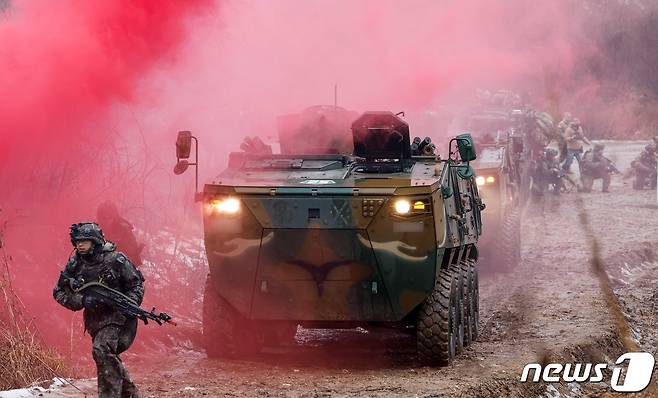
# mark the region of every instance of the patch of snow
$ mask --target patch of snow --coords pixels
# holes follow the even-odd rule
[[[5,391],[0,391],[0,398],[26,398],[42,396],[46,393],[51,393],[57,390],[61,387],[68,385],[70,383],[66,380],[61,378],[53,378],[51,385],[47,389],[39,386],[34,386],[27,388],[14,389]]]
[[[558,390],[552,385],[549,384],[546,389],[546,392],[544,396],[550,398],[561,398],[562,396]]]
[[[47,390],[40,387],[35,387],[28,389],[26,388],[9,390],[0,392],[0,398],[24,398],[37,396],[41,393],[47,392]]]

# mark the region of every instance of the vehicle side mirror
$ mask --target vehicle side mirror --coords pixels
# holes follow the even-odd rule
[[[177,136],[176,145],[176,150],[177,162],[173,170],[175,175],[183,174],[190,166],[195,166],[195,192],[198,197],[198,166],[199,162],[198,155],[198,139],[192,135],[190,131],[179,131]],[[194,140],[195,148],[195,159],[192,161],[189,160],[191,153],[192,140]]]
[[[474,177],[475,176],[475,172],[473,168],[469,165],[459,165],[461,166],[457,166],[457,173],[460,178],[465,179],[470,179]]]
[[[176,155],[178,159],[187,159],[190,157],[192,138],[191,131],[179,131],[176,142]]]
[[[183,174],[186,171],[190,164],[189,164],[188,160],[184,159],[180,159],[177,163],[174,168],[174,174],[177,175]]]
[[[474,142],[470,134],[467,133],[456,136],[458,151],[462,160],[467,162],[475,160],[477,156]]]

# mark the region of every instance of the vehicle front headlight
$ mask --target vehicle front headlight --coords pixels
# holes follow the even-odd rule
[[[396,213],[400,215],[404,215],[409,213],[411,209],[411,203],[409,200],[403,199],[398,199],[394,204],[394,208]]]
[[[232,197],[228,197],[223,199],[213,200],[210,204],[212,210],[218,213],[225,214],[235,214],[239,212],[241,207],[240,200],[236,198]]]
[[[478,186],[482,186],[491,184],[495,183],[496,179],[494,176],[477,176],[475,180],[477,185]]]

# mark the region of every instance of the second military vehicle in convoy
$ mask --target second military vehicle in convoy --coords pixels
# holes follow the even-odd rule
[[[483,215],[483,223],[485,230],[479,245],[482,257],[484,269],[498,271],[511,271],[519,264],[521,256],[520,249],[520,206],[528,199],[531,188],[531,170],[532,160],[542,152],[552,137],[553,131],[553,120],[547,113],[537,112],[522,105],[520,98],[507,91],[502,91],[482,100],[458,118],[451,129],[469,132],[473,136],[479,151],[477,160],[473,164],[477,177],[476,181],[483,199],[488,206]]]
[[[418,354],[425,364],[445,364],[477,337],[479,309],[477,258],[477,243],[481,230],[480,212],[483,207],[469,162],[476,159],[475,147],[469,135],[461,135],[449,141],[449,158],[441,159],[435,155],[412,155],[408,124],[392,112],[366,112],[344,130],[337,128],[327,133],[337,137],[320,137],[325,131],[319,130],[304,138],[313,148],[312,153],[235,152],[230,155],[228,168],[204,186],[197,199],[203,202],[205,241],[209,271],[204,298],[203,330],[206,352],[211,357],[232,357],[260,350],[262,346],[293,337],[298,325],[315,328],[396,327],[415,328]],[[182,173],[189,164],[193,136],[188,132],[180,132],[177,144],[177,173]],[[353,144],[351,153],[335,153],[335,142],[344,142],[346,135]],[[324,154],[317,146],[322,143],[332,144]]]

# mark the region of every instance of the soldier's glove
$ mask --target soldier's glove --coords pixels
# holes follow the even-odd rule
[[[87,294],[83,297],[82,302],[85,309],[91,310],[95,309],[104,304],[104,300],[96,296]]]

